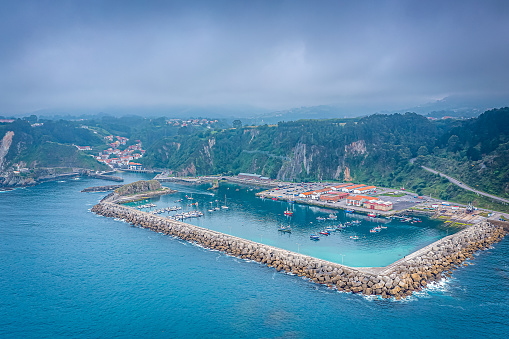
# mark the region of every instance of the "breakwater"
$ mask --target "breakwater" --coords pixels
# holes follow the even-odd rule
[[[94,173],[89,173],[88,176],[96,179],[109,180],[109,181],[122,182],[125,180],[121,177],[111,175],[107,175]]]
[[[82,190],[81,192],[105,192],[114,190],[123,186],[124,185],[107,185],[105,186],[99,186],[89,187]]]
[[[486,222],[465,229],[425,247],[386,267],[354,268],[300,254],[240,238],[140,211],[110,202],[101,202],[93,207],[92,211],[100,215],[122,219],[133,225],[169,235],[238,257],[262,263],[277,270],[295,274],[309,279],[316,283],[323,284],[341,291],[381,296],[383,298],[393,297],[399,299],[425,287],[431,282],[451,274],[454,269],[462,265],[466,265],[465,261],[472,258],[475,251],[481,250],[502,239],[505,234],[503,229]]]

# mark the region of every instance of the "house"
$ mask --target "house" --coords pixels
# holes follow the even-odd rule
[[[80,151],[92,150],[91,146],[79,146],[75,145],[76,148]]]
[[[366,201],[363,203],[363,207],[369,209],[375,210],[388,211],[392,209],[393,207],[393,203],[391,202],[379,200],[369,200],[371,201]]]
[[[361,207],[365,201],[372,201],[377,200],[379,199],[375,197],[361,196],[363,195],[358,195],[356,196],[350,196],[346,197],[346,201],[347,205]]]
[[[313,193],[313,191],[308,191],[310,192],[304,192],[299,194],[299,197],[306,198],[310,198]]]
[[[333,189],[329,188],[323,188],[323,189],[312,191],[311,198],[317,200],[318,200],[321,195],[329,192]]]
[[[355,189],[363,187],[367,186],[366,185],[360,184],[358,185],[348,186],[341,189],[344,192],[348,193],[352,193]]]
[[[128,165],[130,170],[142,170],[143,168],[142,169],[142,164],[138,163],[136,163],[130,162]]]
[[[320,200],[325,201],[332,202],[341,200],[347,197],[348,195],[348,193],[340,192],[331,192],[324,194],[320,195]]]
[[[335,185],[330,188],[333,188],[331,189],[335,191],[337,190],[341,190],[341,188],[352,185],[354,184],[338,184],[340,185]]]
[[[376,190],[376,186],[365,186],[367,187],[362,187],[354,189],[353,192],[353,193],[360,194],[364,194],[375,191]]]

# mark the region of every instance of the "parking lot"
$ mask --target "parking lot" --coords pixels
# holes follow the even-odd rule
[[[332,186],[339,185],[339,183],[325,183],[282,183],[276,188],[271,189],[266,192],[270,197],[275,197],[280,199],[298,201],[313,204],[320,204],[326,206],[340,208],[349,208],[346,203],[346,198],[335,202],[326,202],[321,200],[299,197],[299,194],[312,191],[320,190]],[[415,206],[421,203],[430,201],[430,197],[419,197],[412,193],[394,189],[377,187],[375,192],[367,193],[362,195],[377,197],[381,200],[388,201],[393,203],[393,211],[398,211],[407,209]],[[370,211],[367,209],[356,207],[356,209]]]

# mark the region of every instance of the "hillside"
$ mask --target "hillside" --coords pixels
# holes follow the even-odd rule
[[[413,113],[385,115],[374,115],[359,119],[303,120],[280,123],[276,126],[264,126],[229,129],[218,132],[208,131],[186,136],[176,136],[160,140],[152,145],[143,159],[144,164],[152,167],[169,168],[182,175],[196,175],[216,173],[235,174],[242,172],[256,173],[282,180],[328,180],[368,182],[389,187],[407,187],[421,194],[431,194],[433,188],[438,188],[444,199],[462,194],[438,177],[424,171],[417,164],[425,164],[451,175],[461,177],[469,185],[494,194],[507,196],[508,171],[507,130],[508,108],[484,112],[477,118],[462,121],[454,120],[432,121]],[[419,157],[416,165],[410,164],[409,159]],[[478,172],[467,171],[471,166]]]

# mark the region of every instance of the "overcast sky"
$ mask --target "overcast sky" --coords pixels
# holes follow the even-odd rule
[[[326,104],[387,109],[416,105],[455,94],[484,95],[509,93],[509,1],[306,1],[173,1],[38,1],[1,0],[0,7],[0,114],[23,114],[42,109],[103,109],[107,107],[161,107],[177,105],[250,106],[275,109]]]

